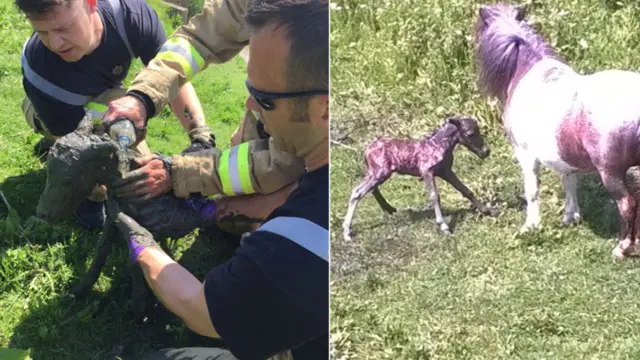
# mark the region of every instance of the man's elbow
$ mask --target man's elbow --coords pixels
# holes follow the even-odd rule
[[[206,323],[207,321],[211,322],[205,318],[197,318],[195,319],[183,319],[188,328],[198,334],[202,336],[213,338],[221,338],[217,332],[212,325],[207,326]]]
[[[206,307],[198,297],[199,296],[183,296],[181,299],[181,303],[185,305],[185,307],[182,318],[186,326],[199,335],[214,338],[220,338],[211,321],[210,316]]]

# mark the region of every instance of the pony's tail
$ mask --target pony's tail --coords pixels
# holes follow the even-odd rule
[[[486,35],[482,40],[478,49],[478,53],[480,65],[480,84],[486,94],[490,96],[494,96],[504,99],[509,84],[517,68],[521,44],[526,44],[526,40],[518,34],[505,34],[495,33]]]

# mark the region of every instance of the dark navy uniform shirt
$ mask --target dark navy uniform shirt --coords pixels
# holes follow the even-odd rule
[[[88,96],[96,96],[111,88],[118,87],[127,76],[132,60],[126,44],[117,31],[115,15],[108,0],[97,0],[97,9],[104,26],[104,32],[99,46],[90,54],[73,63],[69,63],[45,47],[34,31],[25,47],[25,56],[31,69],[54,85],[73,93]],[[126,34],[135,57],[139,57],[145,66],[154,58],[166,40],[166,34],[156,12],[143,0],[119,0]],[[86,111],[82,106],[70,105],[55,99],[41,91],[23,76],[23,88],[34,106],[39,118],[53,135],[62,136],[75,130]]]
[[[291,348],[294,360],[319,359],[326,360],[329,356],[329,305],[328,262],[299,244],[285,237],[259,229],[243,240],[234,257],[229,261],[209,271],[205,283],[205,296],[213,325],[232,353],[239,359],[264,359]],[[292,192],[285,203],[271,214],[265,222],[280,217],[298,217],[312,222],[311,228],[321,229],[320,233],[326,233],[325,245],[328,249],[329,165],[308,173],[304,174],[297,189]],[[296,236],[311,236],[305,229],[295,228]]]

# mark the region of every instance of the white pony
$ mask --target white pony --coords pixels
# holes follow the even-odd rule
[[[524,8],[506,4],[482,5],[479,10],[476,30],[477,56],[480,72],[480,82],[486,94],[499,100],[504,128],[523,172],[525,196],[527,203],[526,221],[519,231],[524,232],[540,225],[539,185],[539,170],[541,164],[560,173],[566,197],[563,223],[567,225],[579,221],[580,213],[577,198],[577,172],[598,171],[604,185],[615,200],[624,224],[621,238],[613,253],[614,257],[621,258],[632,253],[637,245],[635,222],[637,205],[625,182],[625,174],[630,167],[640,164],[640,73],[613,69],[583,75],[576,72],[524,21],[525,13]]]

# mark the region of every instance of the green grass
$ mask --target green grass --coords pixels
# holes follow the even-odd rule
[[[331,207],[332,262],[331,349],[334,359],[640,359],[640,305],[637,261],[615,262],[610,255],[619,226],[615,206],[595,175],[582,177],[578,192],[584,220],[577,227],[560,228],[564,197],[558,176],[545,169],[541,180],[542,229],[529,235],[515,236],[524,219],[522,175],[501,127],[498,111],[480,96],[476,85],[472,32],[480,2],[431,0],[411,1],[335,0],[331,16],[332,127],[335,134],[347,136],[346,146],[332,146]],[[362,148],[377,135],[419,137],[429,133],[442,122],[446,113],[465,113],[477,117],[493,153],[484,163],[464,149],[457,149],[454,171],[484,201],[490,202],[502,212],[497,218],[486,218],[471,210],[469,203],[446,183],[438,181],[446,218],[453,223],[453,237],[439,235],[432,211],[426,210],[425,187],[418,179],[396,175],[381,187],[382,194],[400,211],[393,215],[385,215],[370,194],[361,201],[353,221],[353,243],[342,240],[342,223],[351,191],[363,177]],[[572,0],[532,1],[529,17],[572,67],[584,73],[607,68],[639,69],[640,65],[640,9],[631,1]]]
[[[159,310],[159,321],[154,325],[137,327],[131,320],[128,276],[123,266],[126,262],[126,249],[116,246],[91,294],[85,300],[73,301],[68,295],[69,288],[87,269],[94,254],[94,246],[100,234],[84,232],[75,227],[72,220],[57,225],[41,224],[31,220],[46,179],[44,165],[30,152],[40,138],[32,132],[24,120],[20,107],[23,97],[19,57],[23,42],[31,33],[30,26],[9,0],[0,3],[0,25],[3,35],[0,39],[0,116],[0,187],[14,210],[10,210],[0,201],[0,347],[30,349],[34,359],[103,359],[120,347],[124,355],[138,354],[157,346],[204,345],[210,343],[186,330],[177,319]],[[223,149],[228,148],[230,137],[242,117],[246,92],[244,86],[245,62],[237,57],[227,64],[211,67],[198,76],[193,83],[203,105],[207,122],[216,135],[218,146]],[[216,234],[199,234],[195,232],[170,244],[170,250],[201,279],[211,267],[229,257],[234,247],[234,239]],[[189,145],[189,140],[177,119],[166,108],[165,112],[150,122],[148,142],[152,150],[174,155]],[[157,0],[149,0],[162,19],[168,34],[173,31],[175,24],[166,14],[166,7]],[[143,66],[137,59],[125,84],[129,84],[132,78]]]

